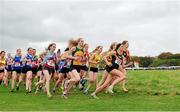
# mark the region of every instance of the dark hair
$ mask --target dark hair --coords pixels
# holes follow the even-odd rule
[[[69,51],[69,48],[67,48],[63,51]]]
[[[30,47],[26,50],[28,51],[33,48],[31,47]]]
[[[58,49],[57,53],[60,53],[61,51],[62,50]]]
[[[36,52],[36,49],[32,49],[35,50]]]
[[[57,45],[55,43],[51,43],[50,45],[49,43],[48,50],[50,50],[50,49],[53,45]]]
[[[1,55],[3,53],[7,53],[5,51],[1,51],[0,54]]]
[[[119,42],[116,46],[115,50],[117,53],[117,51],[122,44],[120,43]]]
[[[124,45],[129,42],[126,40],[125,39],[122,43],[122,45]]]

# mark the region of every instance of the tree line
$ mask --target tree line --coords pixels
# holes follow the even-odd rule
[[[139,66],[142,67],[153,67],[168,66],[180,66],[180,53],[172,54],[174,53],[168,52],[164,52],[160,54],[159,55],[154,57],[148,56],[132,56],[132,60],[138,62],[139,62]]]

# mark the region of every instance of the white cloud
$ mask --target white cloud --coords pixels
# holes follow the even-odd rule
[[[98,45],[103,45],[106,50],[109,47],[110,43],[115,41],[120,42],[127,39],[130,43],[130,48],[131,54],[136,55],[157,55],[162,52],[166,51],[175,52],[180,52],[180,26],[180,1],[176,0],[171,1],[169,0],[149,0],[145,1],[141,0],[120,0],[122,1],[114,0],[113,1],[105,0],[92,1],[86,0],[87,1],[78,0],[74,1],[70,0],[66,1],[48,0],[43,1],[41,0],[36,1],[34,0],[23,1],[19,0],[11,1],[13,0],[2,0],[0,3],[2,3],[0,9],[0,49],[4,49],[10,52],[20,46],[25,48],[28,46],[36,47],[38,50],[42,50],[50,42],[56,42],[60,48],[66,47],[66,43],[69,38],[74,37],[83,37],[90,46],[91,50],[95,48]]]

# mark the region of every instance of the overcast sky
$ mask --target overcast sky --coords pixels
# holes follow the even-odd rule
[[[59,48],[63,49],[66,47],[68,38],[72,38],[83,37],[87,43],[89,43],[91,49],[94,49],[98,45],[103,45],[106,51],[111,42],[121,42],[124,40],[128,40],[130,45],[130,51],[132,55],[147,56],[155,56],[162,52],[169,51],[175,53],[180,53],[180,0],[114,0],[110,1],[94,0],[65,0],[67,1],[59,0],[0,0],[0,50],[4,50],[8,52],[15,52],[16,48],[21,48],[26,49],[30,46],[36,48],[39,52],[43,50],[51,42],[56,42],[58,47]]]

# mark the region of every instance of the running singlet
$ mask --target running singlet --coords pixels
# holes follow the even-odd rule
[[[6,60],[7,65],[6,66],[6,70],[8,71],[12,71],[13,58],[11,57],[7,57]]]
[[[115,54],[118,58],[119,60],[114,61],[118,64],[122,64],[123,62],[123,55],[121,55],[117,52],[115,52]]]
[[[87,51],[84,52],[84,57],[85,61],[83,61],[83,65],[89,66],[89,52]]]
[[[64,66],[65,66],[66,62],[65,60],[61,60],[60,62],[59,60],[58,67],[58,72],[60,72]]]
[[[125,61],[122,63],[126,64],[126,62],[130,59],[129,52],[128,50],[124,51],[123,52],[123,59],[124,57],[123,61]]]
[[[90,60],[93,62],[99,62],[101,59],[101,55],[97,54],[95,54],[93,58],[93,59]],[[91,62],[89,66],[91,67],[98,68],[99,64],[95,64],[92,63]]]
[[[0,60],[0,67],[7,65],[6,64],[6,59],[5,58],[2,60]]]
[[[111,63],[114,64],[118,64],[118,62],[114,53],[113,55],[112,53],[111,58]]]
[[[107,65],[106,66],[105,68],[108,73],[109,73],[114,69],[118,69],[119,67],[118,60],[117,62],[115,54],[113,54],[109,57],[111,57],[111,63],[112,65],[111,66]]]
[[[55,66],[56,55],[57,54],[53,53],[52,54],[48,51],[44,58],[43,63],[48,65],[51,66]]]
[[[38,68],[38,56],[34,56],[32,60],[32,68]]]
[[[12,57],[7,57],[6,60],[7,65],[12,65],[12,61],[13,61]]]
[[[21,56],[15,56],[14,61],[14,67],[20,67],[21,65],[21,57],[23,56],[19,55]]]
[[[78,49],[80,48],[76,47],[75,51],[72,52],[72,56],[81,58],[82,59],[83,59],[84,53],[83,49]],[[79,60],[73,60],[72,66],[73,65],[82,65],[83,62]]]
[[[25,58],[26,58],[25,66],[26,65],[32,67],[33,56],[29,54],[27,54]]]

